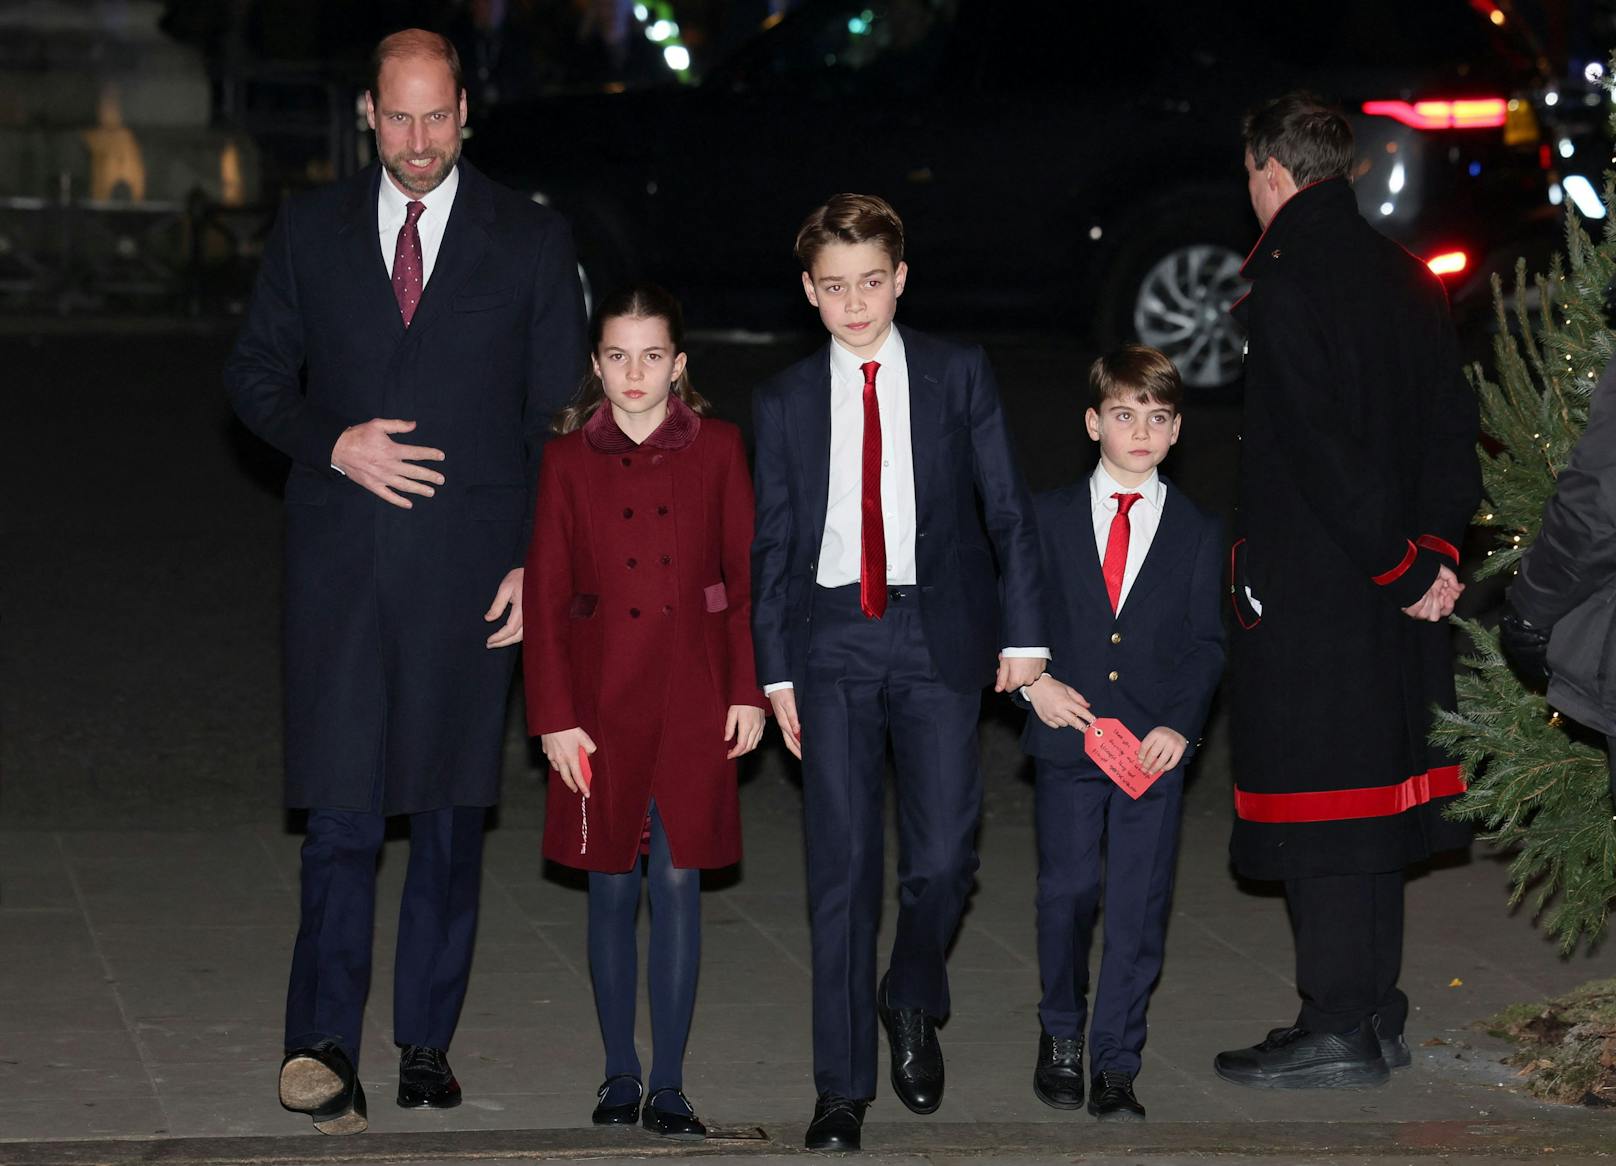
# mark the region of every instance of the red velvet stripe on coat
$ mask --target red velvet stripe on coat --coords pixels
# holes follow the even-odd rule
[[[1416,541],[1417,547],[1439,553],[1450,559],[1457,566],[1460,560],[1459,552],[1454,545],[1435,535],[1426,534],[1420,536]]]
[[[1246,821],[1265,823],[1304,823],[1391,816],[1425,804],[1436,798],[1464,793],[1466,788],[1459,765],[1436,768],[1391,786],[1308,792],[1264,794],[1246,792],[1236,787],[1234,793],[1237,816]]]
[[[1372,577],[1372,582],[1381,586],[1389,585],[1401,577],[1413,564],[1417,557],[1417,550],[1414,542],[1409,541],[1404,555],[1400,563],[1390,570]]]

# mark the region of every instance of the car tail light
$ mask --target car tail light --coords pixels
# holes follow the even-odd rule
[[[1367,115],[1389,117],[1405,125],[1422,130],[1470,129],[1496,128],[1507,125],[1509,101],[1501,97],[1493,98],[1477,98],[1406,101],[1371,101],[1363,103],[1362,110]]]
[[[1470,259],[1464,250],[1454,250],[1437,254],[1427,260],[1427,267],[1440,278],[1461,273],[1467,269]]]

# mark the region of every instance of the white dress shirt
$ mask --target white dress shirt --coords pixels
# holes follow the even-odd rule
[[[425,206],[417,220],[422,252],[422,281],[423,289],[431,277],[458,188],[459,174],[456,165],[438,187],[418,200],[412,200],[397,187],[385,170],[381,176],[377,207],[379,242],[388,274],[391,279],[396,254],[398,235],[406,220],[408,202],[421,201]]]
[[[861,581],[864,407],[863,398],[865,379],[861,366],[873,358],[880,366],[875,380],[880,418],[882,460],[881,492],[888,586],[913,586],[917,581],[915,559],[916,509],[910,422],[910,386],[904,346],[896,326],[873,357],[859,356],[832,339],[830,352],[831,416],[827,512],[816,577],[819,586],[838,587]]]
[[[1125,487],[1116,483],[1101,464],[1096,466],[1090,480],[1091,513],[1098,558],[1103,565],[1112,522],[1118,511],[1118,502],[1111,496],[1116,493],[1137,493],[1141,496],[1131,507],[1128,514],[1130,533],[1126,562],[1117,608],[1120,613],[1159,527],[1166,492],[1164,483],[1155,471],[1137,487]]]

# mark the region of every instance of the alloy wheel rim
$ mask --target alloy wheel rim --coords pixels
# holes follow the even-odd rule
[[[1138,289],[1133,312],[1133,325],[1140,342],[1162,350],[1175,362],[1187,387],[1212,388],[1232,383],[1240,375],[1244,350],[1244,334],[1230,311],[1248,286],[1239,274],[1244,258],[1229,248],[1211,244],[1192,244],[1169,251],[1147,271]]]

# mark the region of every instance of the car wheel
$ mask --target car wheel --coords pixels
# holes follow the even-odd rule
[[[1244,334],[1230,311],[1248,286],[1239,274],[1244,256],[1226,246],[1212,243],[1187,243],[1168,250],[1146,268],[1134,288],[1131,313],[1132,332],[1141,343],[1160,349],[1175,362],[1187,387],[1206,390],[1226,386],[1238,380],[1243,364]]]

